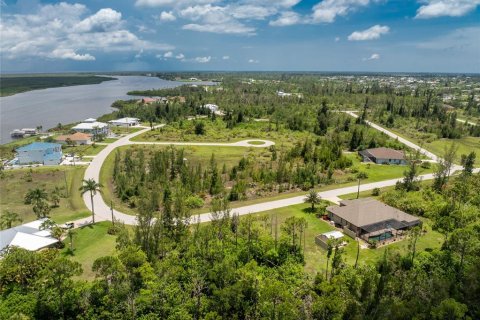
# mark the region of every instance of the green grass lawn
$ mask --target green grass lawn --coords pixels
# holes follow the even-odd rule
[[[452,143],[455,143],[458,149],[457,154],[456,162],[460,164],[461,154],[468,154],[473,151],[477,154],[477,157],[480,157],[480,137],[464,137],[460,139],[441,139],[433,141],[429,143],[424,143],[424,148],[428,150],[437,155],[443,155],[445,148],[450,147]]]
[[[361,162],[360,157],[355,153],[352,153],[345,155],[353,161],[352,169],[353,168],[359,171],[364,172],[368,175],[367,179],[362,180],[362,183],[376,182],[386,180],[397,178],[403,176],[404,172],[408,167],[405,165],[387,165],[383,164],[367,163]],[[433,172],[434,169],[432,165],[431,167],[427,169],[419,167],[419,175]]]
[[[102,142],[103,143],[112,143],[118,140],[118,138],[105,138],[107,139],[103,139]]]
[[[79,262],[82,266],[83,272],[80,278],[87,280],[92,280],[95,275],[92,269],[93,262],[98,258],[103,256],[112,255],[116,252],[115,245],[116,236],[107,234],[107,232],[110,222],[100,222],[93,225],[86,226],[81,228],[75,229],[75,234],[73,238],[73,256],[70,252],[70,241],[68,237],[64,240],[65,246],[61,254],[75,261]]]
[[[77,155],[90,156],[96,155],[106,147],[106,145],[93,144],[91,145],[67,146],[63,146],[62,150],[64,154],[68,154],[73,152]]]
[[[118,134],[130,134],[144,129],[145,128],[133,127],[111,127],[110,129],[113,133]],[[105,140],[107,140],[106,138]]]
[[[324,272],[326,267],[326,251],[315,244],[315,236],[322,233],[334,230],[336,229],[327,222],[315,217],[315,215],[308,212],[309,204],[300,204],[255,214],[255,216],[269,215],[276,214],[279,224],[283,222],[289,217],[293,216],[298,217],[303,217],[307,220],[308,226],[306,230],[305,261],[305,270],[309,273],[314,274],[317,272]],[[402,253],[408,252],[408,240],[403,240],[375,249],[361,249],[359,259],[359,264],[371,264],[381,258],[385,250],[396,250]],[[422,219],[427,230],[426,234],[420,237],[417,243],[418,252],[430,248],[439,248],[443,242],[443,237],[440,233],[431,230],[430,222],[426,219]],[[347,264],[354,265],[357,251],[357,242],[347,236],[343,237],[348,243],[345,248],[344,259]]]
[[[68,190],[68,197],[60,199],[60,203],[58,208],[53,208],[50,215],[55,222],[60,223],[88,216],[89,212],[85,205],[78,189],[80,188],[84,174],[85,168],[79,167],[71,167],[57,166],[55,167],[44,167],[9,170],[4,172],[4,176],[0,181],[2,185],[0,189],[0,204],[1,212],[8,210],[18,213],[24,222],[33,221],[36,217],[32,210],[32,206],[24,204],[24,197],[29,189],[40,188],[44,189],[49,193],[53,190],[55,186],[62,188],[62,193],[66,194],[65,190]]]
[[[293,146],[296,142],[305,140],[309,138],[313,140],[316,139],[312,133],[288,130],[280,127],[277,132],[274,124],[266,122],[259,122],[253,121],[239,124],[231,129],[227,129],[225,123],[219,119],[213,122],[207,119],[199,120],[205,124],[205,135],[196,135],[194,131],[195,121],[184,121],[173,123],[157,129],[148,131],[132,139],[134,141],[148,141],[152,142],[161,141],[181,141],[204,142],[234,142],[249,139],[264,139],[276,142],[277,148]]]
[[[452,143],[455,143],[458,149],[455,163],[460,164],[461,154],[467,154],[473,151],[479,156],[480,154],[480,137],[474,137],[468,136],[457,139],[435,139],[434,134],[413,132],[407,131],[403,128],[389,128],[389,130],[398,135],[415,143],[438,156],[442,157],[445,152],[445,148],[449,148]]]
[[[248,144],[255,145],[264,145],[265,143],[264,141],[260,141],[252,140],[254,141],[249,141]]]

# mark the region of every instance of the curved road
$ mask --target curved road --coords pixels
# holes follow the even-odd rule
[[[93,179],[98,182],[102,165],[106,158],[115,148],[126,145],[137,144],[143,144],[148,145],[152,144],[167,145],[227,146],[248,147],[267,147],[275,143],[271,141],[256,139],[242,141],[231,143],[202,143],[180,142],[136,142],[130,141],[130,139],[149,130],[149,127],[124,137],[109,145],[96,156],[86,170],[84,179]],[[265,202],[232,209],[232,213],[243,215],[260,212],[303,203],[306,196],[303,195],[284,199]],[[438,162],[441,158],[421,147],[367,120],[367,124],[374,128],[403,143],[414,150],[418,150],[435,162]],[[359,186],[350,186],[327,191],[319,192],[319,196],[325,199],[336,203],[340,200],[339,196],[357,192]],[[99,193],[94,198],[94,204],[96,216],[96,220],[111,220],[111,212],[110,208],[103,200]],[[360,185],[360,191],[364,191],[393,186],[404,177],[399,178]],[[115,219],[122,221],[126,224],[135,225],[137,217],[113,210]],[[211,213],[205,213],[192,217],[192,221],[199,222],[206,222],[212,219]],[[90,223],[91,217],[74,221],[77,226]],[[91,212],[91,202],[89,194],[85,194],[83,198],[87,207]],[[433,174],[426,174],[418,177],[423,180],[427,180],[435,178]],[[263,145],[251,145],[247,141],[264,141]],[[458,170],[462,170],[461,166],[455,165],[452,169],[452,173]],[[344,111],[349,115],[356,118],[358,117],[353,111]],[[480,168],[476,168],[475,173],[480,172]]]
[[[131,141],[132,138],[148,131],[150,128],[144,126],[144,129],[123,137],[112,143],[107,145],[108,146],[96,155],[85,171],[84,180],[92,179],[98,182],[100,181],[100,173],[103,163],[111,152],[115,149],[122,146],[137,144],[146,145],[171,145],[194,146],[216,146],[223,147],[227,146],[236,147],[246,147],[261,148],[268,147],[276,143],[268,140],[256,139],[249,139],[231,143],[191,142],[139,142]],[[101,194],[97,193],[93,199],[94,208],[96,221],[111,220],[112,213],[109,205],[105,203]],[[132,225],[136,223],[136,217],[121,212],[114,209],[113,214],[116,220],[122,221],[126,224]],[[83,199],[88,209],[92,211],[91,199],[89,193],[84,193]],[[91,217],[88,217],[74,221],[75,225],[79,226],[91,223]],[[249,144],[254,141],[260,141],[264,144]],[[163,126],[159,124],[156,128]]]

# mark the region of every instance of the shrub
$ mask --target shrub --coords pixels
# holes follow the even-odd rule
[[[108,234],[113,235],[117,235],[120,230],[120,226],[117,224],[113,225],[110,225],[107,231]]]
[[[382,191],[378,188],[374,188],[372,191],[372,196],[379,196],[381,192]]]
[[[427,161],[424,161],[423,163],[422,161],[421,168],[428,169],[431,167],[431,163]]]
[[[187,207],[192,209],[195,208],[199,208],[203,207],[204,203],[204,202],[200,197],[196,196],[190,196],[184,201],[186,201],[186,205]]]

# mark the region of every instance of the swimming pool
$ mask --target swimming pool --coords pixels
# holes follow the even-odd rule
[[[385,232],[385,233],[375,236],[369,237],[369,242],[374,241],[383,241],[389,239],[393,237],[393,234],[390,232]]]

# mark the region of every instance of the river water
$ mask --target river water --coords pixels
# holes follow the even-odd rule
[[[81,121],[87,118],[95,118],[112,111],[111,105],[115,100],[135,98],[126,94],[127,91],[166,88],[178,86],[185,83],[163,80],[155,77],[137,76],[115,76],[118,80],[107,81],[97,84],[44,89],[31,91],[0,98],[0,144],[11,141],[10,132],[15,129],[34,128],[41,125],[45,129],[54,127],[59,123],[66,124]],[[210,83],[196,83],[200,84],[212,84]]]

